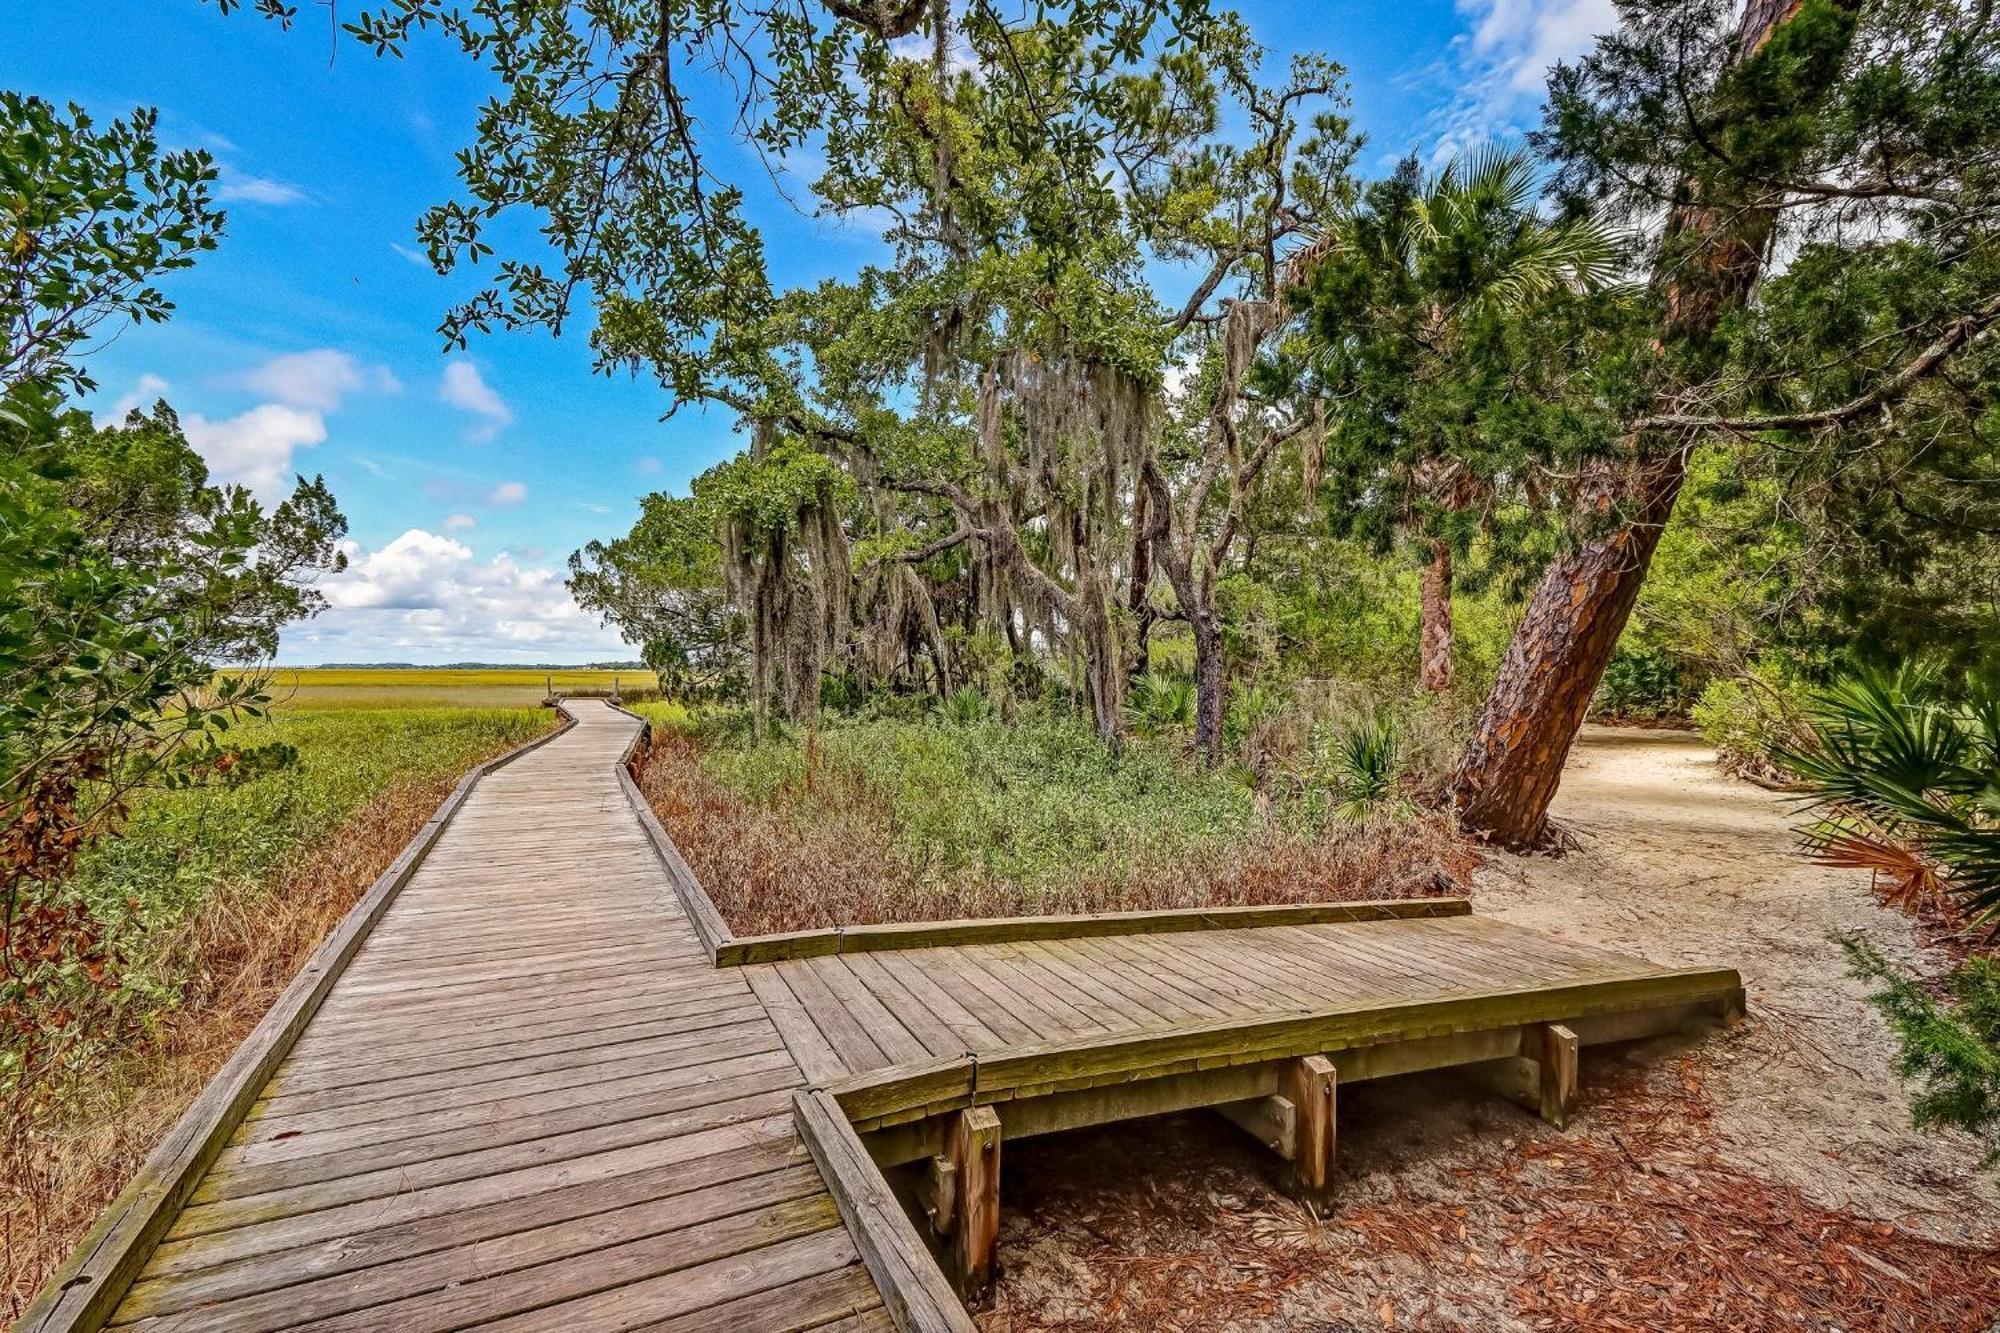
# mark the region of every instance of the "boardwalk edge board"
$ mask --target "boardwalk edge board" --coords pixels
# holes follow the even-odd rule
[[[1179,909],[1157,909],[1083,914],[961,919],[855,926],[742,937],[727,941],[715,959],[718,966],[739,966],[863,952],[1110,936],[1418,919],[1470,914],[1470,900],[1462,897],[1429,897]]]
[[[616,764],[621,789],[632,808],[672,888],[711,963],[722,967],[721,957],[734,947],[734,943],[729,927],[672,840],[661,825],[633,775],[634,760],[641,750],[650,746],[652,727],[649,720],[613,702],[606,706],[640,722],[640,727]]]
[[[575,717],[558,704],[562,722],[550,731],[470,770],[384,872],[346,914],[223,1067],[186,1110],[69,1259],[53,1276],[15,1326],[16,1333],[96,1333],[111,1315],[164,1232],[385,911],[421,865],[480,779],[566,733],[575,725]]]
[[[631,772],[633,758],[650,742],[651,724],[645,718],[613,703],[609,706],[643,724],[619,762],[620,783],[710,961],[718,968],[805,959],[839,954],[985,943],[1009,943],[1102,936],[1394,920],[1469,915],[1470,900],[1457,896],[1128,911],[1086,914],[960,919],[838,927],[736,937],[672,839],[659,822]]]
[[[814,1089],[792,1094],[795,1128],[815,1163],[895,1325],[903,1333],[976,1333],[976,1326],[837,1102],[826,1091]]]

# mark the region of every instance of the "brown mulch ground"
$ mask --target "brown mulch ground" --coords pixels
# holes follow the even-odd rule
[[[2000,1309],[2000,1249],[1960,1247],[1811,1203],[1795,1188],[1761,1179],[1729,1162],[1703,1129],[1711,1108],[1692,1057],[1650,1076],[1623,1065],[1590,1094],[1583,1126],[1558,1135],[1501,1106],[1492,1114],[1518,1117],[1518,1140],[1493,1134],[1428,1170],[1394,1124],[1406,1097],[1387,1083],[1354,1090],[1358,1125],[1343,1119],[1343,1186],[1320,1214],[1277,1191],[1273,1161],[1231,1127],[1211,1117],[1187,1116],[1009,1146],[1006,1165],[1001,1285],[984,1327],[995,1332],[1274,1328],[1328,1333],[1355,1329],[1740,1330],[1975,1330],[1991,1328]],[[1441,1079],[1420,1085],[1433,1097]]]

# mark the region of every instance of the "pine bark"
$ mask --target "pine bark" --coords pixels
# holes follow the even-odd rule
[[[1570,748],[1642,588],[1648,567],[1685,479],[1688,443],[1677,441],[1648,458],[1644,441],[1634,441],[1636,461],[1620,469],[1606,464],[1589,477],[1580,498],[1582,515],[1600,521],[1618,515],[1609,531],[1587,537],[1551,564],[1529,604],[1454,776],[1453,797],[1463,827],[1500,845],[1523,850],[1539,844]],[[1745,304],[1763,265],[1777,217],[1771,209],[1697,199],[1671,210],[1663,252],[1671,269],[1655,276],[1667,297],[1662,343],[1704,343],[1727,313]],[[1750,59],[1798,8],[1796,0],[1747,0],[1736,48],[1736,60]]]
[[[1420,639],[1420,684],[1424,690],[1435,693],[1447,692],[1453,684],[1452,557],[1449,545],[1441,539],[1429,539],[1429,556],[1422,573]]]

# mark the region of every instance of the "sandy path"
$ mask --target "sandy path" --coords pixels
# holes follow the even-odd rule
[[[1552,813],[1583,845],[1566,858],[1503,858],[1482,875],[1477,910],[1538,929],[1636,953],[1662,963],[1733,965],[1744,974],[1754,1024],[1703,1060],[1716,1107],[1715,1131],[1757,1173],[1794,1182],[1820,1202],[1884,1217],[1929,1216],[1938,1234],[1960,1237],[2000,1235],[2000,1196],[1977,1172],[1978,1153],[1965,1136],[1918,1134],[1908,1124],[1908,1094],[1890,1069],[1896,1047],[1832,939],[1841,932],[1860,932],[1892,957],[1930,971],[1944,962],[1919,950],[1910,918],[1875,902],[1865,874],[1818,867],[1796,856],[1790,825],[1793,807],[1785,798],[1720,773],[1707,746],[1689,733],[1591,727],[1578,747]]]
[[[2000,1195],[1968,1138],[1913,1130],[1888,1031],[1846,972],[1836,933],[1858,930],[1893,957],[1928,968],[1911,920],[1872,899],[1866,876],[1815,867],[1795,855],[1785,798],[1720,774],[1700,739],[1682,732],[1589,728],[1579,745],[1554,813],[1581,845],[1563,858],[1498,858],[1480,874],[1476,910],[1554,933],[1671,963],[1735,965],[1747,980],[1750,1021],[1691,1047],[1676,1040],[1585,1053],[1585,1108],[1564,1136],[1445,1074],[1393,1080],[1342,1090],[1339,1190],[1328,1212],[1314,1216],[1276,1191],[1270,1158],[1216,1118],[1195,1114],[1010,1146],[1003,1194],[1003,1280],[990,1329],[1515,1329],[1599,1327],[1589,1302],[1606,1287],[1673,1286],[1704,1265],[1686,1227],[1706,1228],[1707,1243],[1751,1247],[1751,1265],[1722,1282],[1735,1293],[1625,1327],[1828,1327],[1826,1312],[1859,1289],[1847,1255],[1879,1239],[1842,1229],[1839,1213],[1880,1220],[1943,1243],[2000,1243]],[[1918,1244],[1895,1252],[1918,1274],[1862,1274],[1888,1295],[1864,1295],[1845,1328],[1983,1328],[1996,1285],[1959,1293],[1950,1309],[1927,1306],[1928,1284],[1991,1262],[1989,1255]],[[1731,1212],[1750,1177],[1834,1211],[1794,1222],[1745,1221]],[[1530,1250],[1590,1206],[1601,1229],[1568,1234],[1570,1259]],[[1791,1257],[1762,1259],[1761,1226],[1787,1231]],[[1819,1243],[1831,1245],[1838,1274],[1820,1266]],[[1601,1227],[1640,1229],[1610,1241]],[[1562,1293],[1538,1305],[1526,1291]]]

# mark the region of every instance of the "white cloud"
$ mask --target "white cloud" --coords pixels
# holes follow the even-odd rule
[[[652,456],[641,456],[634,461],[634,470],[643,475],[658,475],[663,469],[662,459]]]
[[[135,410],[149,411],[155,403],[166,395],[170,386],[164,378],[151,373],[142,373],[130,390],[120,396],[93,419],[101,429],[122,423],[129,413]]]
[[[523,565],[504,554],[482,563],[464,542],[420,529],[412,529],[372,552],[351,541],[342,544],[350,562],[346,571],[322,583],[330,607],[319,617],[287,633],[286,656],[306,660],[461,660],[484,657],[546,660],[551,658],[617,655],[626,651],[616,636],[576,606],[556,571]]]
[[[198,413],[184,414],[180,419],[188,441],[208,464],[213,481],[243,485],[264,501],[272,502],[288,494],[295,470],[293,455],[297,450],[323,443],[328,433],[320,412],[277,403],[264,403],[232,418],[214,422]]]
[[[471,439],[490,439],[513,420],[513,413],[496,390],[487,383],[474,363],[461,360],[448,363],[444,371],[439,393],[442,400],[454,407],[484,419],[484,423],[471,431]]]
[[[306,201],[308,196],[305,190],[293,184],[272,178],[257,176],[226,165],[222,170],[216,194],[218,199],[227,202],[244,202],[276,206],[286,206]]]
[[[390,247],[393,252],[410,263],[428,270],[432,267],[430,260],[425,254],[411,247],[399,243],[391,242]]]
[[[241,386],[282,404],[326,412],[336,410],[345,396],[360,391],[397,392],[402,386],[384,366],[364,365],[346,352],[325,348],[276,356],[238,379]]]
[[[1458,0],[1459,12],[1474,21],[1470,42],[1471,56],[1484,73],[1488,97],[1509,98],[1538,97],[1543,90],[1548,69],[1560,61],[1569,60],[1590,49],[1598,35],[1616,29],[1618,22],[1613,0]]]
[[[456,531],[470,530],[477,526],[477,520],[470,514],[459,512],[448,515],[443,524],[447,530]]]
[[[508,481],[495,486],[488,496],[489,503],[498,506],[508,506],[518,504],[525,500],[528,492],[524,483],[517,481]]]

